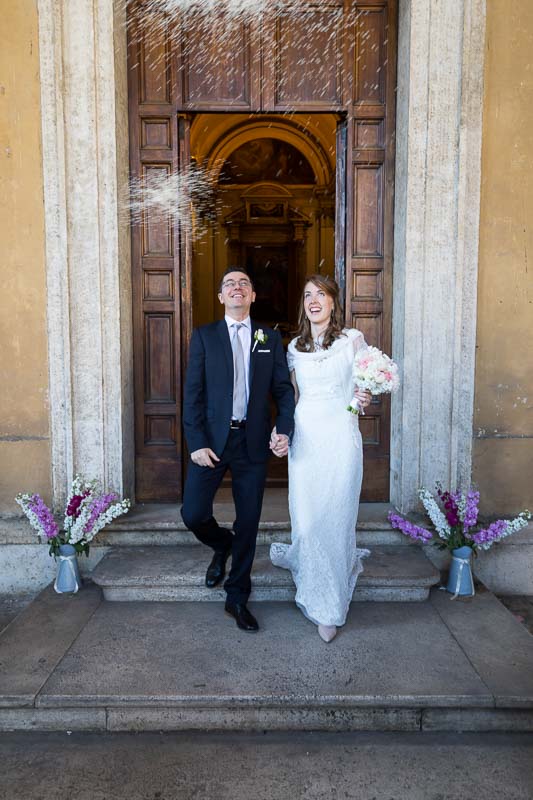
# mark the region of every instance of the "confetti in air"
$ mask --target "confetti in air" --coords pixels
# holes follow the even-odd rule
[[[286,20],[279,29],[279,57],[283,58],[284,52],[291,52],[291,60],[297,53],[297,71],[286,78],[291,83],[291,93],[301,88],[303,95],[310,80],[324,84],[321,89],[315,90],[314,100],[330,96],[334,88],[335,77],[324,71],[324,63],[331,60],[338,45],[341,28],[350,29],[369,13],[369,8],[359,6],[354,2],[337,6],[333,4],[300,0],[124,0],[127,11],[127,20],[130,42],[142,44],[143,31],[150,30],[152,42],[167,40],[174,51],[184,60],[189,53],[194,61],[201,50],[202,73],[201,80],[204,91],[209,88],[217,63],[224,65],[228,86],[237,84],[247,58],[247,47],[258,43],[262,21],[267,20],[269,26],[276,20]],[[154,65],[168,58],[168,50],[155,45],[148,60]],[[371,32],[363,27],[358,34],[358,60],[365,49]],[[375,51],[378,45],[374,42],[369,49]],[[251,22],[246,31],[242,28]],[[189,98],[194,101],[194,91]]]
[[[270,0],[152,0],[143,6],[172,18],[184,12],[207,14],[217,13],[222,11],[232,17],[248,16],[261,13],[269,6],[275,6],[281,4]]]
[[[226,111],[234,104],[241,111],[248,78],[249,51],[263,47],[263,23],[280,20],[275,63],[287,60],[294,68],[280,73],[277,91],[283,98],[281,114],[291,115],[297,112],[300,103],[339,102],[339,87],[336,73],[324,65],[336,63],[341,29],[355,29],[355,64],[368,49],[378,57],[378,44],[371,39],[371,29],[364,24],[364,17],[373,10],[352,2],[338,5],[327,2],[304,0],[124,0],[129,42],[138,58],[135,68],[142,64],[153,83],[152,90],[164,98],[175,81],[185,80],[188,106],[209,98],[217,98],[222,80]],[[172,220],[181,224],[194,238],[203,234],[220,211],[220,202],[217,198],[218,169],[207,170],[193,164],[184,171],[170,174],[163,168],[151,168],[143,178],[131,181],[128,208],[134,221],[143,224]],[[364,64],[361,70],[364,89],[377,93],[380,85],[364,77]],[[263,74],[260,80],[262,93],[265,79]]]
[[[168,222],[179,223],[181,227],[194,237],[202,235],[207,225],[215,220],[218,209],[218,202],[214,186],[215,169],[211,172],[193,164],[184,171],[171,174],[162,169],[149,170],[143,178],[130,180],[130,199],[128,205],[133,223],[144,224],[158,224]]]
[[[335,42],[339,34],[336,24],[331,24],[333,18],[338,22],[342,15],[348,24],[367,12],[359,9],[354,5],[343,11],[340,7],[335,9],[327,4],[311,3],[307,0],[144,0],[140,2],[124,0],[126,5],[131,38],[135,40],[144,26],[148,25],[153,32],[160,31],[186,48],[187,44],[182,38],[184,31],[189,30],[196,36],[206,36],[205,42],[217,45],[218,56],[223,53],[222,47],[231,41],[232,47],[240,37],[239,25],[253,20],[258,21],[267,16],[270,21],[285,14],[300,18],[305,33],[300,44],[305,48],[309,42],[307,34],[323,30],[326,36],[322,43],[326,47]],[[315,56],[317,67],[321,63],[324,53],[317,50]],[[213,29],[214,19],[218,24]]]

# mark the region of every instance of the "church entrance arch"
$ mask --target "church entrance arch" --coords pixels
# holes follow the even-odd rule
[[[297,324],[298,305],[306,275],[316,272],[333,275],[335,271],[335,133],[338,121],[335,115],[308,115],[300,121],[297,114],[290,121],[278,116],[257,115],[252,119],[230,114],[222,115],[199,114],[191,120],[191,159],[211,176],[215,190],[216,217],[192,246],[192,325],[204,324],[222,316],[223,310],[216,298],[218,285],[226,268],[231,264],[244,266],[254,281],[256,299],[252,311],[254,318],[264,326],[274,327],[280,331],[285,345],[290,341]],[[271,459],[267,487],[287,486],[287,465],[285,460]],[[206,135],[212,128],[217,137]]]

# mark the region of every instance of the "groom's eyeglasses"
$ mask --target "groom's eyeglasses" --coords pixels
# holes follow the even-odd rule
[[[222,283],[222,288],[232,289],[238,286],[241,288],[247,288],[251,287],[251,283],[248,279],[243,279],[236,281],[231,279]]]

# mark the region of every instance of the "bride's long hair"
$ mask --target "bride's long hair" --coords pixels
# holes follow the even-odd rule
[[[329,323],[324,333],[322,347],[327,350],[338,338],[344,335],[344,316],[340,300],[340,291],[338,285],[333,279],[326,275],[313,274],[305,278],[304,287],[300,300],[298,314],[298,328],[296,332],[297,340],[295,346],[299,352],[314,352],[314,346],[310,322],[305,312],[304,302],[305,286],[310,282],[323,291],[332,298],[334,303]]]

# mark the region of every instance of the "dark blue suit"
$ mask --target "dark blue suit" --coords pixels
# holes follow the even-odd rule
[[[191,341],[188,368],[185,382],[183,420],[186,440],[190,453],[209,446],[220,459],[214,468],[202,467],[190,462],[185,486],[182,516],[187,527],[192,530],[200,541],[219,552],[232,548],[232,567],[225,585],[229,600],[238,603],[246,602],[251,590],[250,574],[255,553],[255,545],[261,511],[271,432],[270,395],[274,398],[277,408],[276,427],[278,433],[292,435],[294,413],[294,392],[290,380],[280,333],[269,328],[263,329],[268,341],[255,344],[254,335],[258,327],[253,320],[249,375],[249,396],[245,429],[230,430],[233,404],[233,355],[226,321],[222,320],[194,330]],[[232,475],[232,488],[236,512],[233,537],[229,530],[219,526],[213,516],[213,499],[228,468]]]

